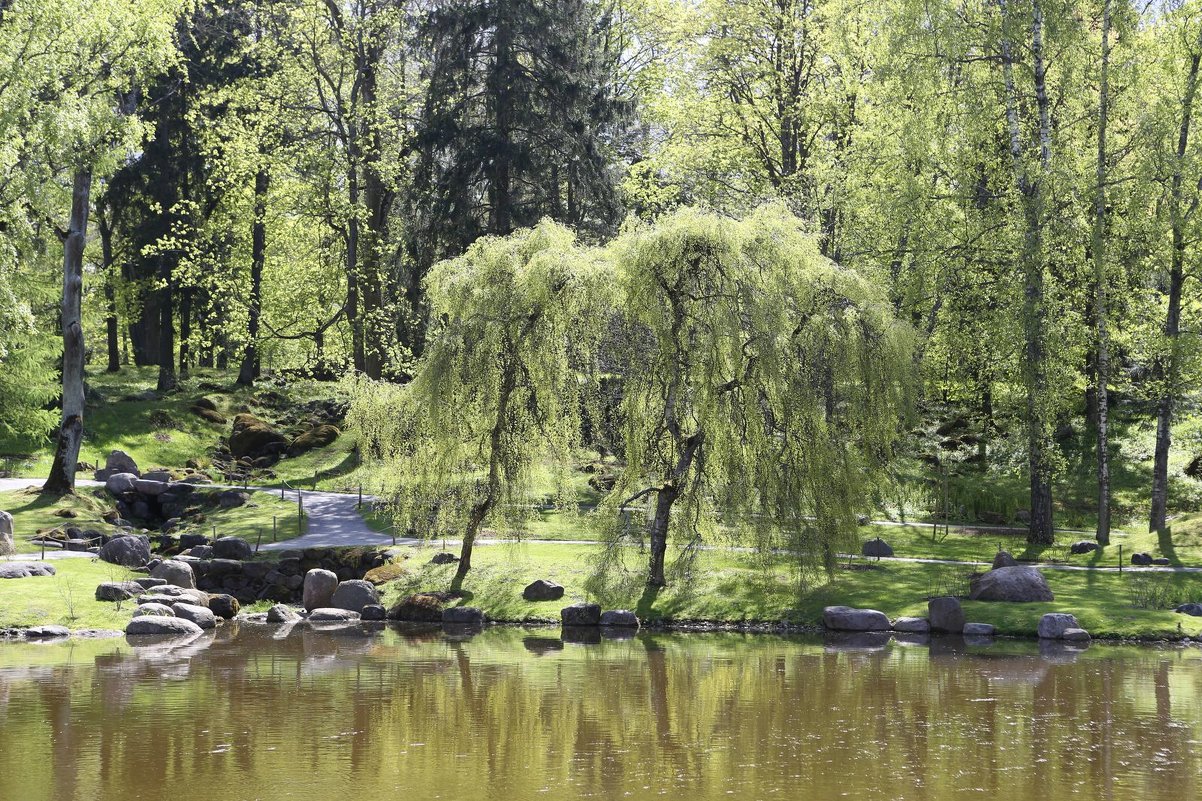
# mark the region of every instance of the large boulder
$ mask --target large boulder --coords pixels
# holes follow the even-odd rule
[[[299,620],[301,616],[289,606],[282,604],[276,604],[269,609],[266,615],[267,622],[272,623],[286,623]]]
[[[288,437],[253,415],[246,413],[236,415],[233,423],[232,432],[229,438],[229,450],[235,458],[249,457],[253,458],[268,455],[277,455],[285,451],[290,443]]]
[[[165,481],[146,478],[140,478],[135,481],[134,490],[143,496],[154,497],[160,496],[167,492],[169,485]]]
[[[957,634],[961,633],[966,621],[959,599],[953,596],[932,597],[928,602],[928,616],[931,630],[937,632]]]
[[[152,578],[161,578],[170,585],[187,589],[195,589],[196,585],[194,572],[191,566],[185,562],[177,560],[165,560],[155,567],[150,574]]]
[[[144,616],[153,616],[174,617],[175,613],[170,606],[160,603],[146,603],[138,606],[133,613],[133,617]]]
[[[135,490],[136,483],[139,479],[137,474],[129,472],[119,472],[114,474],[110,474],[105,481],[105,488],[108,493],[115,496],[119,496]]]
[[[1049,613],[1043,615],[1039,621],[1037,630],[1039,638],[1046,639],[1061,639],[1066,630],[1080,628],[1078,621],[1072,614],[1062,613]]]
[[[1054,596],[1041,572],[1033,566],[1015,566],[994,569],[972,579],[969,596],[970,600],[1013,602],[1049,602],[1054,600]]]
[[[209,595],[201,590],[183,588],[172,585],[162,585],[138,597],[137,601],[140,606],[149,603],[160,603],[170,606],[176,603],[186,603],[207,607],[209,600]]]
[[[466,606],[458,606],[444,609],[442,615],[442,622],[444,623],[477,627],[482,627],[486,620],[484,612],[478,608]]]
[[[214,558],[246,561],[254,557],[254,550],[250,543],[241,538],[232,536],[216,539],[211,545]]]
[[[208,604],[208,608],[216,617],[228,620],[234,618],[240,610],[240,603],[233,595],[217,593],[219,594],[210,594]]]
[[[1131,563],[1134,565],[1145,566],[1152,565],[1154,560],[1150,553],[1143,552],[1137,552],[1132,554],[1131,559]]]
[[[97,555],[101,561],[126,567],[139,567],[144,565],[151,559],[151,550],[148,538],[140,535],[119,536],[111,539],[100,548]]]
[[[305,609],[310,611],[331,606],[331,601],[339,582],[336,574],[332,571],[321,569],[310,569],[304,577],[302,596],[302,602]]]
[[[600,624],[601,610],[600,606],[594,603],[580,602],[561,609],[561,622],[563,626],[596,626]]]
[[[1198,603],[1187,603],[1174,608],[1176,613],[1199,617],[1202,617],[1202,604]]]
[[[404,598],[388,611],[388,619],[410,622],[441,622],[443,609],[450,597],[445,593],[437,592],[429,593],[418,593]]]
[[[599,624],[603,626],[631,628],[638,628],[640,624],[635,612],[628,610],[609,610],[602,613],[600,617]]]
[[[140,471],[135,461],[126,452],[119,450],[112,450],[106,459],[104,470],[110,471],[110,475],[117,474],[132,474],[136,477],[141,475]]]
[[[931,624],[927,618],[909,617],[899,617],[893,623],[892,627],[895,632],[924,634],[931,632]]]
[[[962,632],[965,637],[991,637],[995,635],[996,629],[995,625],[984,623],[969,622],[965,624]]]
[[[55,569],[52,565],[41,562],[0,562],[0,579],[17,579],[22,578],[51,576],[55,575]]]
[[[135,636],[146,635],[169,636],[194,635],[202,633],[201,627],[190,620],[178,617],[169,617],[154,615],[143,615],[132,618],[125,630],[125,634]]]
[[[145,588],[140,584],[134,581],[124,581],[120,582],[106,582],[99,584],[95,592],[95,597],[97,601],[119,602],[131,599],[145,592]]]
[[[365,580],[349,580],[339,583],[330,600],[329,607],[359,612],[366,606],[379,604],[379,594],[375,586]]]
[[[1060,639],[1065,641],[1074,642],[1089,642],[1091,637],[1087,630],[1079,628],[1067,628],[1061,635]]]
[[[562,598],[564,594],[564,589],[562,586],[550,581],[542,579],[539,579],[526,586],[523,592],[523,598],[528,601],[538,602],[545,601],[558,600]]]
[[[1008,567],[1014,567],[1018,566],[1017,560],[1008,552],[1000,549],[995,556],[992,563],[991,569],[998,569]]]
[[[320,608],[311,611],[308,617],[309,622],[348,622],[360,620],[360,614],[356,611],[337,608]]]
[[[823,612],[823,624],[828,629],[839,631],[888,631],[892,627],[888,618],[883,612],[872,609],[860,609],[843,606],[827,606]]]
[[[864,542],[862,546],[862,555],[869,557],[894,557],[894,551],[888,543],[879,537]]]
[[[12,516],[7,512],[0,510],[0,556],[6,556],[15,553],[14,532],[14,522]]]
[[[301,454],[310,450],[330,445],[340,436],[341,432],[337,427],[329,424],[322,424],[314,427],[294,439],[290,445],[288,451],[289,455],[294,456]]]
[[[1081,540],[1070,544],[1070,553],[1076,555],[1086,554],[1098,550],[1099,546],[1097,542],[1088,540]]]
[[[367,605],[360,611],[361,619],[365,621],[384,621],[387,615],[387,611],[383,605],[376,604],[374,605]]]
[[[210,629],[215,627],[217,623],[215,614],[207,606],[203,606],[185,603],[176,603],[171,607],[176,617],[193,622],[202,629]]]

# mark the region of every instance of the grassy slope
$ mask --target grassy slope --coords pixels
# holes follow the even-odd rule
[[[50,624],[64,625],[74,629],[98,628],[122,630],[131,617],[134,604],[128,601],[121,604],[96,602],[94,593],[98,584],[109,581],[122,581],[133,575],[123,568],[94,560],[80,558],[57,560],[53,563],[57,571],[55,576],[0,580],[0,628]]]
[[[556,619],[560,607],[575,600],[597,600],[609,608],[630,608],[647,620],[789,621],[818,625],[824,605],[841,604],[880,609],[891,617],[906,615],[925,616],[927,596],[962,590],[967,579],[967,568],[925,564],[875,563],[869,569],[841,570],[833,582],[803,590],[787,562],[779,559],[765,566],[755,554],[702,552],[689,581],[677,580],[658,594],[647,590],[640,581],[638,553],[632,551],[628,557],[630,571],[602,586],[591,578],[597,550],[589,546],[530,542],[479,546],[473,558],[474,567],[464,587],[468,594],[463,603],[482,607],[494,618],[508,620]],[[1045,604],[965,603],[970,620],[995,624],[1002,633],[1031,636],[1041,615],[1053,611],[1071,611],[1097,637],[1172,637],[1202,633],[1202,619],[1189,618],[1164,610],[1147,610],[1133,607],[1135,573],[1107,574],[1048,570],[1045,574],[1058,600]],[[416,552],[407,562],[404,576],[387,586],[386,600],[391,603],[412,592],[448,587],[455,567],[427,565],[432,548]],[[553,580],[568,588],[563,602],[533,603],[522,600],[521,588],[538,577]],[[1156,583],[1173,587],[1177,593],[1202,600],[1202,575],[1154,576]]]
[[[24,542],[40,531],[61,526],[71,526],[108,532],[115,531],[113,527],[101,521],[100,516],[105,509],[112,508],[110,500],[101,488],[80,488],[78,495],[59,498],[39,494],[36,489],[18,490],[0,493],[0,508],[12,514],[18,550],[31,553],[37,547]],[[290,539],[298,535],[296,503],[282,500],[268,492],[255,492],[245,506],[234,509],[204,508],[205,521],[183,529],[200,531],[212,537],[214,529],[218,536],[241,536],[254,543],[261,532],[264,542],[271,542],[274,518],[278,540]],[[64,518],[54,513],[62,508],[76,512],[76,517]]]

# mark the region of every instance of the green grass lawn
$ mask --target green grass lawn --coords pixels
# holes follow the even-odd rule
[[[925,616],[928,596],[966,591],[968,567],[891,562],[865,564],[856,560],[852,570],[840,569],[832,582],[820,577],[805,589],[785,557],[766,558],[756,554],[709,551],[699,553],[688,580],[679,576],[661,591],[650,591],[642,584],[642,560],[633,548],[624,558],[628,566],[601,582],[593,570],[600,551],[594,546],[531,542],[485,545],[476,549],[463,603],[480,607],[497,620],[557,619],[560,607],[576,600],[596,600],[608,608],[634,609],[644,620],[787,621],[818,626],[824,606],[837,604],[875,608],[891,616]],[[1031,604],[965,602],[969,620],[994,624],[1004,635],[1033,636],[1040,616],[1047,612],[1072,612],[1095,636],[1158,638],[1202,633],[1202,620],[1176,614],[1168,609],[1137,609],[1136,600],[1149,594],[1139,583],[1151,581],[1164,590],[1158,597],[1179,602],[1187,598],[1202,601],[1202,576],[1073,572],[1045,570],[1057,601]],[[413,553],[401,578],[385,586],[389,604],[412,592],[448,588],[455,565],[428,565],[431,547]],[[521,599],[522,587],[539,577],[558,582],[567,589],[564,602],[531,603]]]
[[[54,624],[76,629],[94,628],[123,630],[136,604],[129,600],[120,604],[95,601],[95,588],[102,582],[127,580],[134,575],[124,568],[95,560],[83,558],[54,560],[53,564],[57,571],[55,576],[0,580],[0,628]]]

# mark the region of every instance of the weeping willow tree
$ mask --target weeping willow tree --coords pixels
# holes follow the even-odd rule
[[[461,257],[436,264],[426,280],[432,323],[425,358],[413,382],[402,389],[358,390],[352,405],[351,419],[370,455],[393,462],[392,512],[397,526],[427,536],[457,530],[463,537],[454,587],[458,587],[471,567],[473,545],[483,525],[510,526],[529,509],[532,471],[544,465],[567,466],[579,439],[598,336],[605,318],[606,274],[596,252],[577,246],[572,231],[546,220],[533,229],[478,240]],[[566,473],[554,481],[559,495],[567,494]]]
[[[650,560],[647,584],[665,586],[665,559],[670,538],[686,550],[715,529],[753,532],[759,546],[794,548],[807,561],[832,569],[837,545],[852,540],[865,496],[890,454],[908,398],[912,342],[908,328],[894,319],[887,298],[871,281],[822,257],[814,237],[785,209],[772,205],[740,221],[685,209],[655,225],[629,227],[614,244],[627,329],[621,360],[624,386],[622,413],[626,468],[607,504],[611,511],[626,510],[641,500],[648,505]],[[619,526],[616,542],[631,531]]]

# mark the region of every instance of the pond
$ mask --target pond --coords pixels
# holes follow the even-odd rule
[[[972,647],[955,638],[929,644],[727,634],[651,634],[589,643],[563,642],[558,629],[493,628],[475,636],[417,629],[288,630],[234,623],[190,643],[134,647],[124,639],[0,645],[0,800],[13,801],[177,798],[226,801],[294,799],[515,799],[553,798],[822,799],[1181,799],[1202,797],[1202,651],[1097,645],[1081,652],[1017,641]]]

